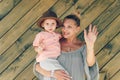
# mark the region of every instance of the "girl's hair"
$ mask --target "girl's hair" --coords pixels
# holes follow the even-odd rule
[[[65,19],[71,19],[75,21],[77,26],[80,26],[80,21],[79,17],[75,16],[77,15],[71,14],[67,16],[66,16],[63,21],[64,23]]]

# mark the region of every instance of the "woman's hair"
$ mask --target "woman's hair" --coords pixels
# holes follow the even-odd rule
[[[77,26],[80,26],[80,21],[79,17],[75,16],[77,15],[71,14],[67,16],[66,16],[63,21],[64,23],[65,19],[71,19],[75,21]]]

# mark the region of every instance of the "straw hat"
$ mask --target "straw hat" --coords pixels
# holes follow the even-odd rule
[[[57,21],[57,27],[59,27],[63,24],[62,23],[57,17],[56,13],[52,11],[49,10],[44,13],[43,14],[38,21],[38,26],[41,27],[43,27],[41,25],[44,20],[47,19],[53,19]]]

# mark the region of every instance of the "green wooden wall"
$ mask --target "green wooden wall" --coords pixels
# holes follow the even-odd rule
[[[71,13],[77,9],[80,13],[81,25],[81,29],[80,33],[79,38],[83,39],[83,29],[88,27],[89,24],[97,25],[97,26],[99,33],[95,46],[96,57],[98,61],[100,69],[100,80],[119,80],[120,78],[120,41],[120,0],[0,0],[0,80],[37,80],[32,71],[36,53],[34,51],[32,45],[33,40],[35,36],[40,30],[37,26],[36,22],[42,14],[43,13],[49,9],[53,10],[54,11],[58,14],[59,18],[63,19],[65,16]]]

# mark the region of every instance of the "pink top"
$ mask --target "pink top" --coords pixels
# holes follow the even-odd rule
[[[61,35],[57,33],[53,32],[54,33],[50,33],[48,32],[43,31],[39,33],[38,33],[35,38],[33,42],[33,46],[36,47],[34,46],[38,47],[42,42],[43,47],[44,45],[42,53],[39,54],[39,52],[36,58],[36,61],[39,62],[42,60],[46,59],[47,58],[57,58],[60,54],[60,45],[59,40],[61,37]]]

